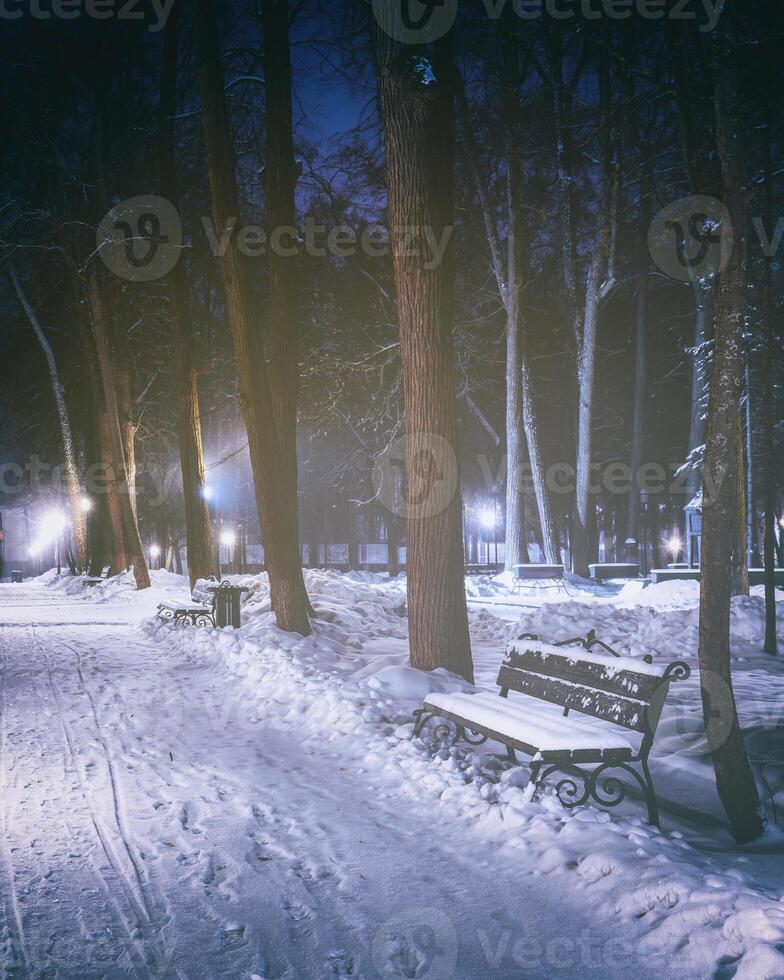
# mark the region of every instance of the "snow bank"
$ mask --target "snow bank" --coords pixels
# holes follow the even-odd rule
[[[567,812],[551,794],[532,804],[525,791],[526,767],[511,767],[491,752],[442,747],[433,757],[423,744],[411,741],[412,712],[428,693],[473,691],[462,679],[440,670],[426,675],[406,665],[405,583],[362,579],[332,572],[307,572],[307,584],[317,615],[313,636],[305,638],[278,630],[272,620],[265,577],[244,581],[251,588],[244,609],[248,623],[241,631],[178,628],[153,618],[144,627],[173,656],[206,666],[233,688],[240,687],[248,719],[262,719],[298,739],[312,737],[315,748],[326,739],[367,780],[368,792],[402,796],[409,806],[441,803],[447,813],[469,824],[478,839],[513,850],[533,875],[564,876],[564,887],[584,886],[595,913],[616,926],[643,922],[647,928],[641,954],[656,957],[677,956],[693,976],[711,976],[731,963],[737,977],[781,977],[784,936],[784,900],[743,872],[745,858],[734,852],[730,867],[724,855],[699,852],[676,831],[661,833],[645,824],[638,800],[621,816],[586,806]],[[486,611],[472,615],[472,628],[489,644],[499,641],[493,655],[497,669],[505,641],[523,632],[536,632],[551,641],[584,634],[590,628],[625,655],[637,658],[646,652],[667,660],[694,655],[696,648],[697,609],[567,602],[524,611],[517,623],[503,622]],[[760,644],[760,599],[754,597],[733,602],[733,636],[740,649]],[[779,848],[782,838],[772,829],[761,846]],[[689,720],[697,718],[698,694],[692,685]],[[682,732],[669,729],[670,737],[682,745]]]

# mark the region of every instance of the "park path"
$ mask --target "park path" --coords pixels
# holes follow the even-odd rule
[[[290,736],[244,716],[238,690],[228,690],[226,675],[167,656],[139,629],[139,604],[69,599],[35,584],[0,587],[0,977],[128,978],[370,978],[375,977],[482,978],[628,975],[629,960],[616,964],[617,938],[597,930],[584,903],[565,896],[546,878],[522,875],[509,858],[489,851],[464,825],[452,824],[435,802],[411,801],[373,786],[372,774],[352,771],[328,743]]]

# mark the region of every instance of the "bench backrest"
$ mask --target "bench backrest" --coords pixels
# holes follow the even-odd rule
[[[104,566],[100,574],[100,579],[108,579],[111,569],[111,565],[106,565],[108,566]]]
[[[538,565],[519,565],[514,568],[515,577],[519,580],[560,579],[564,578],[564,565],[558,565],[536,564]]]
[[[518,640],[509,644],[505,660],[500,669],[497,682],[504,696],[511,690],[604,720],[628,729],[651,734],[655,731],[671,680],[688,678],[690,670],[687,665],[678,662],[662,666],[654,666],[632,658],[609,656],[592,652],[580,646],[556,646],[528,640]]]

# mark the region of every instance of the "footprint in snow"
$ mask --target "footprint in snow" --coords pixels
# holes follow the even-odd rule
[[[300,904],[286,898],[283,903],[283,908],[294,922],[304,921],[312,917],[312,910]]]

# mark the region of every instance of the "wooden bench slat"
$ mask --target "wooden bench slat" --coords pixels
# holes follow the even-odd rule
[[[648,729],[648,702],[620,696],[556,678],[502,665],[499,673],[498,682],[501,687],[582,712],[626,728],[642,732]]]
[[[650,701],[661,683],[662,677],[623,669],[617,670],[612,663],[602,664],[583,660],[577,648],[572,655],[557,656],[534,648],[521,650],[510,645],[506,665],[512,668],[532,671],[536,673],[581,683],[588,687],[642,701]]]

